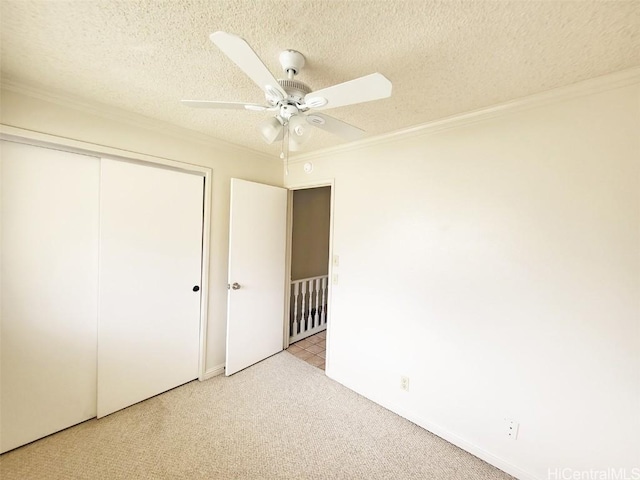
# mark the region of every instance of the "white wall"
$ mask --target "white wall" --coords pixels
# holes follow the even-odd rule
[[[209,310],[207,368],[213,369],[222,365],[225,359],[229,205],[229,192],[230,178],[235,177],[275,185],[282,185],[282,169],[280,160],[275,155],[273,159],[254,152],[220,143],[200,141],[197,136],[176,128],[144,128],[145,120],[134,118],[123,113],[106,110],[103,115],[81,105],[68,104],[64,101],[11,90],[3,90],[0,122],[6,125],[164,158],[213,168],[211,235]]]
[[[335,178],[333,254],[340,255],[339,284],[333,286],[327,372],[331,377],[521,477],[547,478],[548,468],[602,469],[640,467],[640,86],[636,84],[442,130],[312,156],[313,174],[303,174],[301,161],[291,166],[287,182],[292,185]],[[517,441],[507,440],[504,418],[520,421],[520,435]],[[399,375],[410,376],[410,393],[399,390]]]

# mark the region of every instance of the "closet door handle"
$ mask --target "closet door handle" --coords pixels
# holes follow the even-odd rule
[[[200,287],[196,285],[197,286],[194,286],[192,290],[195,292],[198,292],[200,289]]]
[[[239,284],[236,282],[235,282],[231,285],[231,289],[236,290],[237,290],[241,288],[240,284]]]

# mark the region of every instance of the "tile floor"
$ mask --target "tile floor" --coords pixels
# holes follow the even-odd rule
[[[287,351],[310,364],[319,368],[325,371],[326,343],[326,330],[299,341],[289,346]]]

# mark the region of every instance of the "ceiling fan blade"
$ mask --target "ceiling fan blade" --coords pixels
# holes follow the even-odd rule
[[[366,132],[356,127],[335,118],[322,114],[314,113],[306,116],[307,122],[312,125],[318,128],[339,136],[347,140],[352,141],[358,140],[366,136]]]
[[[389,97],[392,91],[392,85],[390,81],[380,73],[374,73],[369,75],[329,87],[310,93],[305,96],[305,103],[321,104],[314,109],[326,109],[364,102],[376,100]],[[325,99],[327,104],[321,105],[325,103],[317,99]]]
[[[270,96],[281,95],[281,100],[287,97],[286,93],[258,56],[245,40],[240,37],[221,31],[210,34],[210,40],[251,79],[255,83]]]
[[[256,104],[251,104],[235,102],[206,101],[197,100],[181,100],[181,103],[185,105],[190,107],[201,108],[209,108],[232,109],[239,109],[255,111],[262,111],[267,109],[268,107]]]

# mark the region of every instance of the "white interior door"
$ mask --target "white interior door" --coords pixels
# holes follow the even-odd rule
[[[0,451],[4,452],[93,417],[96,413],[96,370],[99,201],[99,158],[10,142],[2,141],[0,147],[2,217],[1,222],[1,300]]]
[[[229,255],[229,284],[226,353],[226,375],[230,375],[283,350],[283,332],[285,288],[286,222],[287,189],[235,179],[231,179],[231,201]]]
[[[200,314],[200,292],[193,289],[200,286],[203,212],[203,177],[195,175],[146,165],[101,159],[99,320],[98,325],[98,418],[180,385],[198,377]]]

